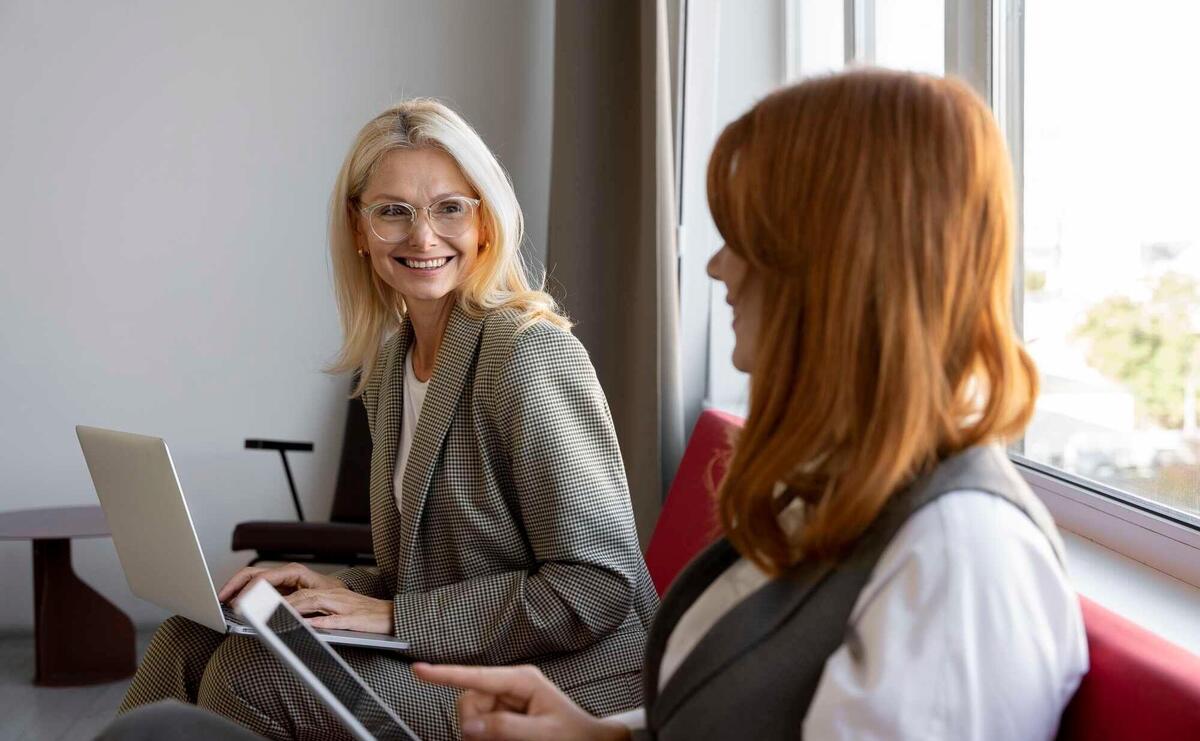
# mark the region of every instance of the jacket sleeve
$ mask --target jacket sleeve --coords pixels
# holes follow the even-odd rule
[[[518,334],[507,360],[499,365],[492,399],[483,400],[510,467],[511,500],[534,555],[530,568],[492,574],[428,591],[396,595],[394,602],[395,634],[412,639],[418,661],[504,664],[587,647],[620,627],[632,610],[639,570],[643,568],[623,466],[609,410],[584,347],[571,335],[550,325],[538,324]]]
[[[388,595],[377,567],[371,566],[353,566],[336,572],[331,575],[341,581],[350,591],[380,599],[386,599]]]

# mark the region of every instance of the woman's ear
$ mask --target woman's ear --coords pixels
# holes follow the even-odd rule
[[[369,244],[365,233],[362,228],[361,221],[357,212],[353,208],[348,208],[348,218],[354,234],[355,245],[358,255],[364,257],[369,253]]]

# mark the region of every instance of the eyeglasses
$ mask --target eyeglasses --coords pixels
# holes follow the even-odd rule
[[[419,212],[424,211],[431,228],[435,234],[445,238],[454,238],[460,236],[471,226],[475,212],[482,201],[478,199],[461,196],[449,196],[422,208],[403,202],[387,202],[374,204],[360,209],[361,213],[366,217],[372,232],[380,241],[387,243],[397,243],[406,239],[412,232]]]

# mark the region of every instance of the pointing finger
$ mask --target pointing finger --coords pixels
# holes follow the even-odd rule
[[[526,706],[535,693],[546,688],[549,683],[534,666],[506,667],[481,667],[446,665],[433,665],[419,662],[412,665],[413,672],[419,678],[430,683],[483,692],[516,700],[519,707]]]

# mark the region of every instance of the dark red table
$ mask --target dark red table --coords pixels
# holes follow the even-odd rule
[[[108,537],[110,533],[101,508],[96,506],[33,509],[0,513],[0,540],[31,540],[33,551],[36,671],[33,683],[44,686],[77,686],[112,681],[131,676],[135,669],[135,634],[133,624],[123,612],[77,577],[71,566],[71,539]]]

